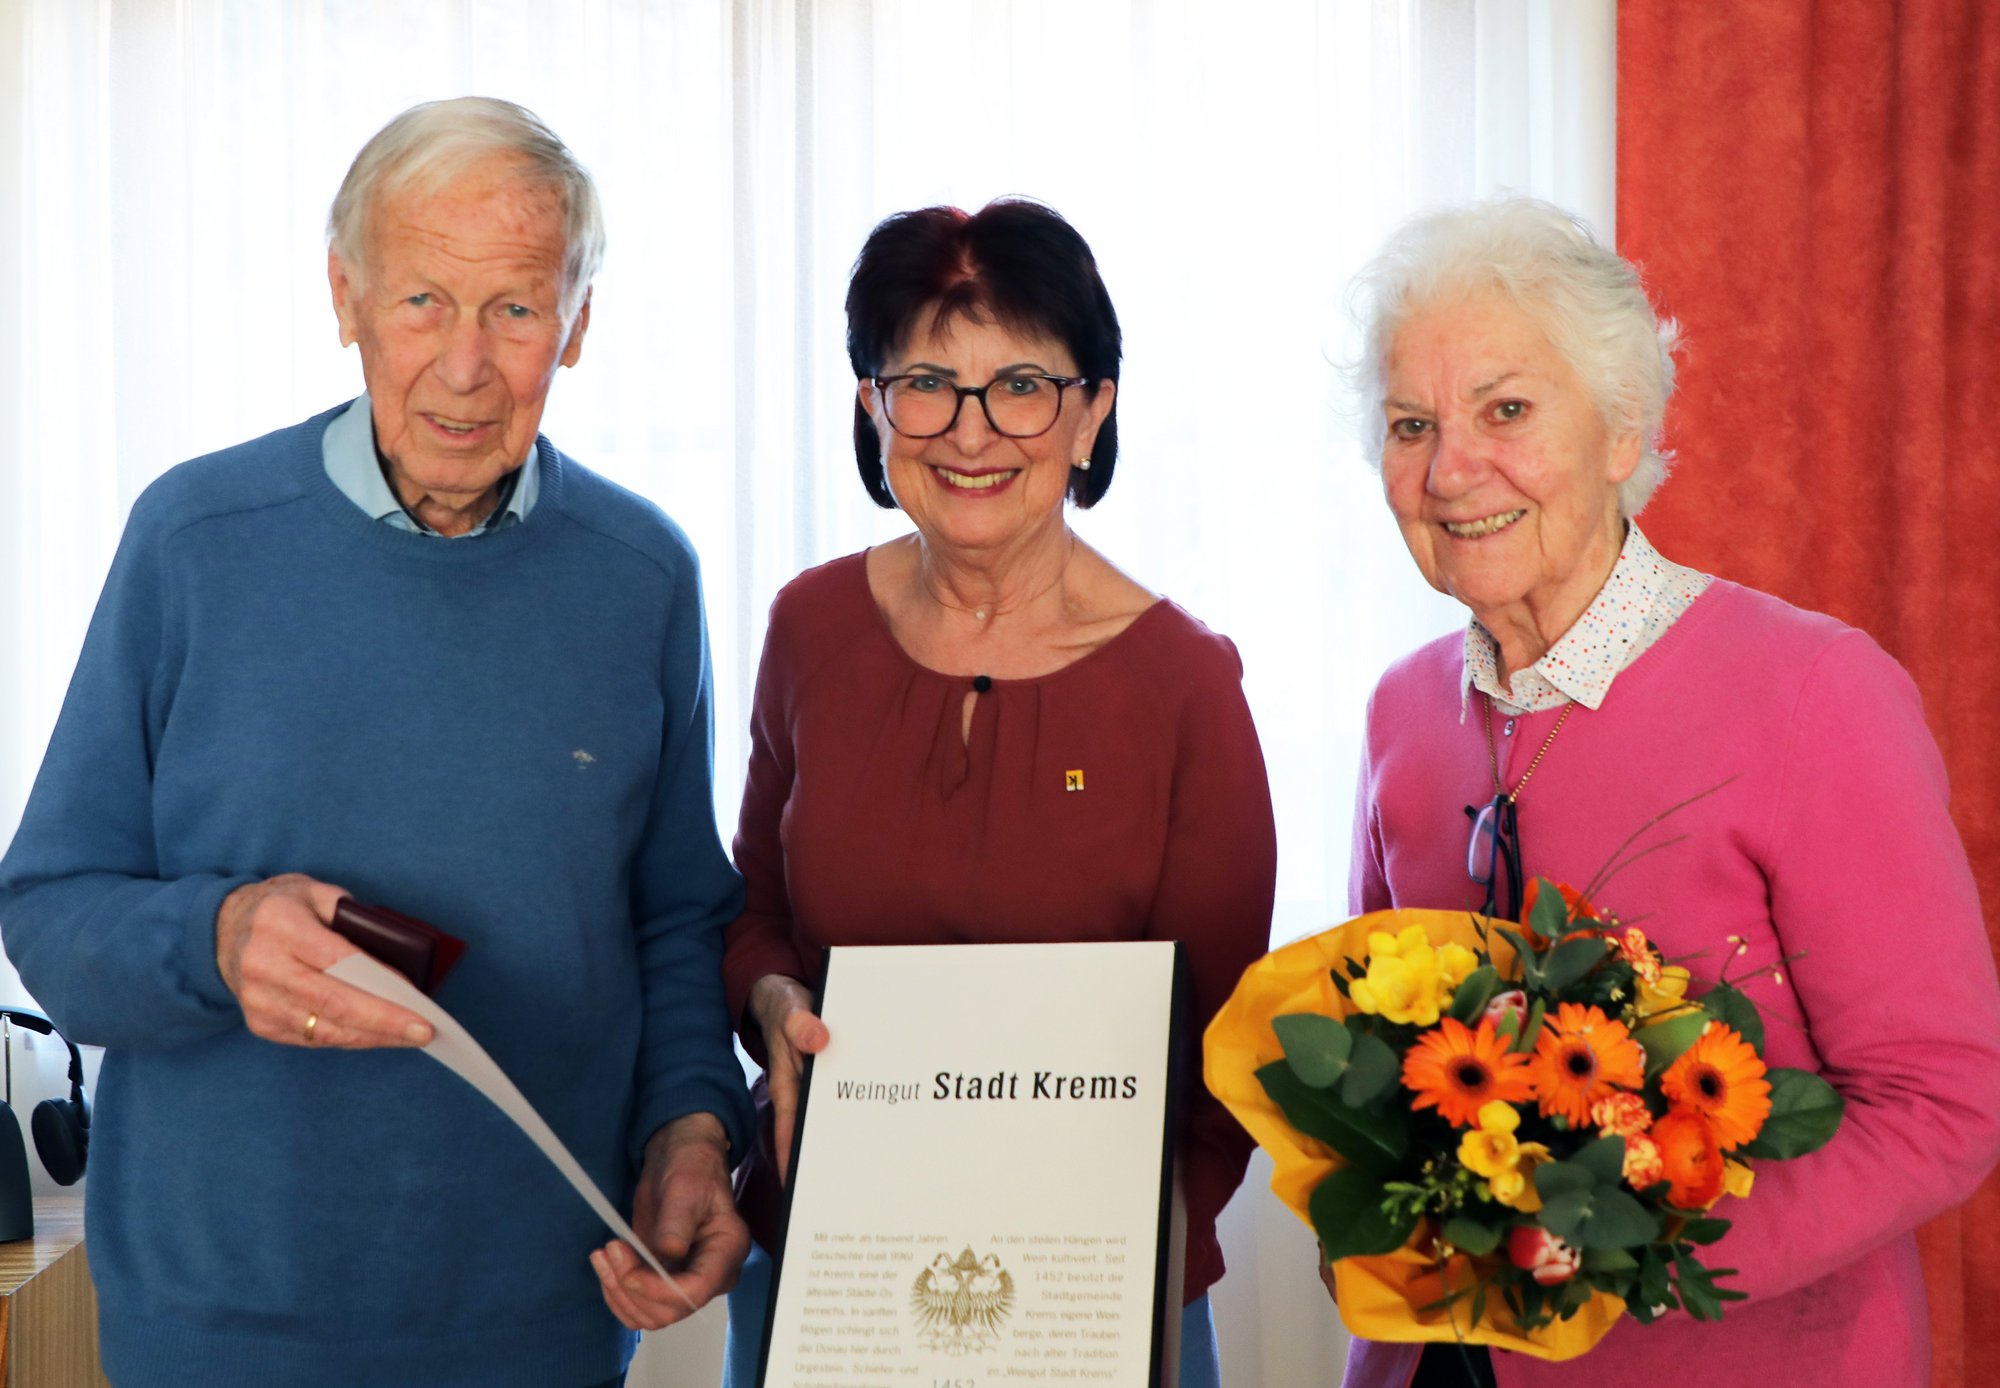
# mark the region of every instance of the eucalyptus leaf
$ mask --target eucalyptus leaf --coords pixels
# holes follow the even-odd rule
[[[1365,1033],[1353,1039],[1353,1047],[1340,1088],[1340,1096],[1344,1104],[1357,1108],[1365,1107],[1398,1084],[1401,1073],[1401,1061],[1392,1047],[1375,1035]]]
[[[1581,1221],[1572,1242],[1585,1249],[1622,1249],[1649,1243],[1660,1231],[1660,1221],[1631,1195],[1619,1189],[1601,1189],[1593,1196],[1589,1212]]]
[[[1313,1191],[1307,1203],[1312,1224],[1329,1259],[1387,1254],[1402,1246],[1416,1226],[1419,1216],[1414,1212],[1395,1216],[1383,1211],[1383,1182],[1377,1177],[1354,1167],[1333,1170]]]
[[[1352,1041],[1351,1034],[1335,1019],[1315,1013],[1279,1015],[1272,1020],[1272,1028],[1283,1049],[1287,1063],[1302,1082],[1316,1089],[1329,1088],[1340,1080],[1347,1068]]]
[[[1467,1254],[1477,1257],[1491,1254],[1499,1246],[1504,1230],[1463,1215],[1446,1220],[1442,1232],[1444,1240]]]
[[[1764,1050],[1765,1034],[1761,1015],[1753,1002],[1739,990],[1729,984],[1718,984],[1699,999],[1699,1004],[1715,1018],[1734,1030],[1761,1056]]]
[[[1534,1175],[1535,1188],[1546,1202],[1549,1198],[1574,1191],[1589,1192],[1600,1184],[1596,1174],[1592,1169],[1572,1161],[1558,1161],[1544,1164],[1536,1168]]]
[[[1497,970],[1490,964],[1477,967],[1460,983],[1454,993],[1449,1012],[1455,1019],[1470,1026],[1476,1026],[1476,1022],[1492,998],[1499,990],[1500,980]]]
[[[1614,1186],[1622,1179],[1626,1145],[1625,1138],[1616,1135],[1600,1138],[1582,1147],[1569,1159],[1570,1163],[1584,1168],[1594,1177],[1597,1184],[1603,1186]],[[1539,1178],[1536,1189],[1541,1189]]]
[[[1711,1217],[1689,1217],[1681,1226],[1679,1237],[1690,1243],[1701,1245],[1713,1243],[1722,1237],[1732,1225],[1730,1220]]]
[[[1741,1148],[1741,1154],[1752,1157],[1790,1159],[1816,1150],[1828,1141],[1841,1123],[1845,1102],[1829,1083],[1815,1074],[1781,1066],[1766,1073],[1771,1086],[1771,1111],[1757,1137]]]
[[[1696,1041],[1711,1019],[1708,1013],[1698,1007],[1644,1026],[1633,1035],[1647,1055],[1646,1072],[1650,1077],[1661,1073]]]
[[[1547,879],[1536,877],[1536,901],[1528,917],[1528,928],[1545,940],[1556,940],[1569,928],[1569,908],[1559,889]]]
[[[1580,980],[1603,960],[1611,946],[1609,942],[1601,938],[1574,938],[1557,945],[1550,953],[1543,967],[1543,987],[1550,992],[1559,992]]]
[[[1519,931],[1507,926],[1495,926],[1497,933],[1514,945],[1517,952],[1517,961],[1522,971],[1524,987],[1532,993],[1542,987],[1542,974],[1539,954]]]
[[[1545,1194],[1539,1218],[1546,1229],[1567,1241],[1574,1242],[1578,1229],[1590,1213],[1592,1206],[1593,1190],[1585,1188],[1568,1190],[1551,1198]],[[1549,1168],[1544,1167],[1537,1171],[1538,1187],[1541,1174]]]
[[[1582,1252],[1581,1267],[1588,1272],[1610,1273],[1628,1272],[1638,1269],[1640,1265],[1637,1259],[1623,1247],[1586,1249]]]
[[[1392,1170],[1408,1151],[1407,1111],[1392,1109],[1387,1112],[1350,1108],[1326,1091],[1313,1089],[1301,1082],[1284,1060],[1265,1065],[1256,1072],[1262,1086],[1293,1128],[1332,1147],[1347,1162],[1381,1176]]]

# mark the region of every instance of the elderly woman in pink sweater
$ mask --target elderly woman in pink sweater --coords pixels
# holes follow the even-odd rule
[[[1709,1388],[1919,1388],[1928,1382],[1929,1328],[1914,1228],[1968,1195],[2000,1155],[2000,995],[1965,854],[1948,814],[1946,776],[1910,678],[1863,632],[1661,557],[1633,521],[1668,471],[1657,445],[1673,377],[1674,324],[1657,320],[1632,268],[1555,207],[1509,199],[1426,216],[1397,233],[1357,285],[1367,334],[1363,375],[1386,497],[1424,579],[1471,610],[1467,630],[1425,645],[1385,674],[1369,706],[1350,885],[1353,910],[1463,905],[1511,915],[1523,873],[1582,885],[1653,815],[1698,795],[1648,836],[1661,843],[1597,895],[1703,978],[1738,974],[1767,1021],[1767,1061],[1819,1072],[1846,1098],[1844,1126],[1820,1152],[1759,1168],[1754,1197],[1717,1206],[1735,1226],[1706,1262],[1739,1270],[1723,1282],[1749,1295],[1715,1325],[1675,1313],[1648,1327],[1624,1320],[1585,1358],[1552,1364],[1517,1354],[1355,1342],[1346,1374],[1349,1388],[1496,1382],[1502,1388],[1659,1383],[1687,1375]]]

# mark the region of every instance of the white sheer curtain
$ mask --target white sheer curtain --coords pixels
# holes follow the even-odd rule
[[[469,90],[504,95],[537,109],[595,170],[612,234],[582,363],[557,383],[544,428],[572,454],[659,502],[690,531],[704,559],[719,696],[717,813],[732,826],[764,610],[778,586],[803,567],[897,533],[900,519],[869,504],[852,472],[841,304],[847,267],[871,224],[892,210],[1025,192],[1060,208],[1095,248],[1127,331],[1118,483],[1078,528],[1129,571],[1237,640],[1269,763],[1281,835],[1279,938],[1341,918],[1359,716],[1369,687],[1387,661],[1461,618],[1416,577],[1358,452],[1332,363],[1345,355],[1341,287],[1388,227],[1418,205],[1512,186],[1567,202],[1610,234],[1613,0],[453,0],[0,0],[0,630],[0,842],[16,824],[126,510],[145,483],[176,461],[295,421],[358,390],[358,363],[338,348],[324,277],[324,209],[353,151],[398,109]],[[1267,1386],[1329,1382],[1339,1353],[1303,1234],[1263,1193],[1256,1169],[1226,1221],[1236,1272],[1217,1292],[1230,1377]],[[0,1001],[22,996],[0,971]]]

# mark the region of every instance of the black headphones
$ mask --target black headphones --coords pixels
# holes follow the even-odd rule
[[[82,1057],[76,1045],[57,1031],[50,1019],[39,1013],[14,1007],[0,1007],[0,1018],[62,1041],[68,1051],[69,1096],[65,1099],[47,1099],[38,1104],[32,1113],[31,1128],[38,1155],[51,1178],[59,1185],[68,1186],[82,1178],[86,1164],[90,1121],[90,1104],[83,1087]]]

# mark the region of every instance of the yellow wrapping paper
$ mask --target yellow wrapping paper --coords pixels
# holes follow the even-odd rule
[[[1331,984],[1329,971],[1351,959],[1366,959],[1368,935],[1422,925],[1435,946],[1454,942],[1477,949],[1489,943],[1493,962],[1503,978],[1517,977],[1514,948],[1495,932],[1485,943],[1478,937],[1482,919],[1464,912],[1403,910],[1372,913],[1278,949],[1250,967],[1205,1034],[1205,1079],[1208,1087],[1274,1160],[1272,1191],[1311,1228],[1308,1201],[1321,1180],[1344,1163],[1330,1147],[1293,1129],[1255,1076],[1259,1068],[1284,1057],[1270,1021],[1281,1015],[1314,1011],[1340,1020],[1356,1009]],[[1426,1226],[1421,1226],[1408,1245],[1389,1255],[1344,1258],[1334,1264],[1339,1311],[1350,1334],[1384,1342],[1462,1341],[1514,1350],[1548,1360],[1568,1359],[1587,1352],[1624,1312],[1623,1300],[1600,1291],[1574,1316],[1534,1331],[1521,1331],[1498,1294],[1488,1297],[1485,1316],[1477,1326],[1466,1326],[1467,1303],[1455,1305],[1456,1328],[1443,1309],[1419,1314],[1416,1308],[1438,1301],[1444,1289]],[[1453,1288],[1466,1288],[1483,1260],[1452,1259],[1444,1271]]]

